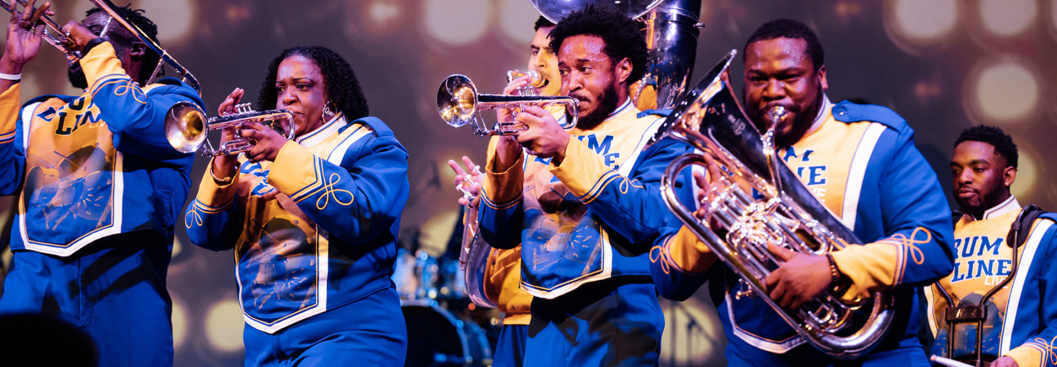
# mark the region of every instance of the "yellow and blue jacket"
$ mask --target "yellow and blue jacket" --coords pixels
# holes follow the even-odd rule
[[[660,197],[659,180],[669,162],[680,155],[690,152],[689,146],[671,139],[664,139],[646,148],[646,144],[663,122],[663,117],[642,114],[631,104],[629,99],[596,128],[589,131],[574,129],[562,165],[555,165],[550,160],[524,154],[506,171],[496,173],[495,138],[490,144],[479,219],[481,234],[488,243],[497,248],[512,248],[521,243],[521,287],[535,297],[552,299],[572,291],[586,283],[622,276],[651,276],[648,250],[665,226],[670,224],[670,213]]]
[[[48,95],[34,98],[19,109],[20,85],[16,84],[0,96],[0,168],[0,195],[18,194],[19,208],[12,231],[11,250],[27,250],[57,256],[70,256],[94,241],[127,232],[145,230],[158,232],[166,239],[171,253],[174,223],[188,194],[193,154],[177,152],[168,142],[164,129],[165,115],[175,103],[187,101],[203,105],[196,91],[174,79],[168,78],[142,88],[127,75],[108,41],[91,49],[79,62],[90,87],[80,96]]]
[[[1057,366],[1057,300],[1057,266],[1053,261],[1057,255],[1057,215],[1050,213],[1044,214],[1034,221],[1029,232],[1021,234],[1027,238],[1018,249],[1019,258],[1016,273],[1012,273],[1012,247],[1006,243],[1008,233],[1022,211],[1020,204],[1011,196],[1008,200],[986,211],[980,221],[967,214],[957,220],[954,233],[955,265],[952,273],[927,289],[926,293],[929,328],[936,337],[930,354],[959,359],[975,358],[976,323],[959,323],[955,329],[954,357],[946,356],[949,329],[944,319],[949,297],[954,300],[955,306],[979,304],[984,294],[1008,277],[1013,275],[1013,280],[991,297],[986,303],[987,315],[984,324],[982,355],[986,357],[1010,356],[1022,367],[1035,366]]]
[[[844,102],[834,105],[827,102],[811,130],[798,143],[777,153],[816,197],[865,244],[849,246],[832,254],[839,270],[853,283],[844,297],[865,296],[877,291],[892,291],[895,297],[897,318],[874,352],[920,345],[916,336],[921,320],[916,290],[950,274],[953,264],[952,232],[949,207],[934,172],[914,145],[913,131],[902,118],[888,108]],[[658,288],[666,298],[686,299],[706,280],[713,279],[710,287],[731,348],[740,355],[765,365],[795,364],[806,356],[823,365],[837,362],[811,347],[758,296],[735,299],[733,295],[742,290],[734,275],[723,266],[710,266],[715,259],[693,249],[705,247],[686,228],[661,238],[663,258],[674,270],[664,276],[655,276]]]
[[[273,161],[251,162],[239,155],[240,166],[230,184],[218,182],[207,168],[196,197],[187,207],[184,223],[191,241],[198,246],[216,251],[234,249],[239,298],[246,324],[270,334],[311,317],[391,287],[400,217],[409,194],[406,151],[383,122],[371,116],[348,122],[340,115],[315,130],[286,143]]]

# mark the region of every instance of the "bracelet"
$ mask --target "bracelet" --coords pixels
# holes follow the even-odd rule
[[[22,77],[22,74],[12,74],[0,73],[0,79],[4,80],[15,81],[20,81]]]
[[[834,285],[838,283],[840,279],[840,273],[835,263],[835,261],[831,254],[827,253],[826,255],[827,261],[829,265],[831,274],[831,281]]]
[[[224,186],[229,184],[233,181],[233,177],[229,177],[224,179],[221,179],[216,176],[215,175],[212,168],[212,164],[211,163],[209,168],[208,168],[210,175],[218,186]]]

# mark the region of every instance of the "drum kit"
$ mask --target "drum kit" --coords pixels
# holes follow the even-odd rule
[[[408,332],[408,349],[405,366],[490,366],[495,343],[501,324],[497,310],[493,308],[476,307],[471,301],[467,292],[464,274],[457,259],[431,256],[421,249],[413,253],[399,248],[393,280],[397,287]]]

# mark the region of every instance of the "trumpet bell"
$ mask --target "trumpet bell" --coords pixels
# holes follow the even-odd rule
[[[164,124],[166,138],[173,148],[182,153],[192,153],[197,151],[205,141],[206,137],[206,115],[204,111],[192,102],[183,101],[176,104],[168,111]]]
[[[460,127],[470,122],[474,119],[477,112],[477,92],[476,88],[470,79],[464,75],[458,74],[454,74],[445,79],[442,83],[438,91],[437,100],[437,108],[442,119],[449,125],[455,127]]]

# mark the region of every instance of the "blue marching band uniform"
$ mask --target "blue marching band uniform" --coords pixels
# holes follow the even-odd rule
[[[165,283],[176,223],[184,226],[193,244],[214,251],[233,250],[239,302],[243,311],[246,366],[313,365],[402,365],[407,347],[407,330],[392,279],[401,212],[409,197],[407,152],[386,124],[374,116],[349,121],[341,114],[284,145],[273,161],[253,162],[240,155],[234,178],[220,179],[207,168],[196,195],[179,218],[190,189],[193,154],[177,152],[161,134],[166,113],[178,102],[203,103],[194,89],[172,78],[142,88],[126,75],[109,42],[93,47],[80,62],[90,87],[80,96],[45,95],[20,105],[18,83],[0,97],[0,195],[18,195],[18,210],[11,235],[13,263],[0,304],[0,313],[47,312],[86,330],[99,345],[102,366],[172,365],[171,301]],[[526,366],[656,365],[665,321],[657,296],[683,301],[709,280],[728,342],[725,353],[731,365],[842,364],[812,347],[759,297],[736,297],[742,287],[722,263],[704,267],[692,249],[697,242],[661,201],[659,182],[669,162],[693,149],[670,138],[648,145],[665,117],[636,109],[628,99],[592,131],[574,130],[561,164],[525,153],[514,164],[501,170],[491,141],[478,220],[483,238],[497,248],[521,247],[521,288],[533,296],[526,349],[554,353],[528,353]],[[986,355],[1009,355],[1022,366],[1057,364],[1057,292],[1057,269],[1052,260],[1057,247],[1057,216],[1047,212],[1032,224],[1015,274],[1001,272],[1013,249],[998,245],[1021,208],[1013,197],[981,218],[959,217],[956,231],[936,176],[914,144],[914,130],[894,112],[884,107],[825,101],[813,128],[798,142],[777,152],[813,194],[864,242],[832,253],[833,260],[850,284],[843,297],[852,298],[886,290],[894,296],[896,317],[888,333],[870,354],[852,364],[929,366],[918,333],[924,321],[937,337],[931,352],[937,355],[951,336],[940,322],[949,304],[971,302],[999,275],[1015,279],[991,301],[984,345]],[[971,354],[976,330],[957,329],[956,357]],[[678,193],[685,202],[694,202],[695,188],[686,172],[678,177]]]
[[[335,365],[352,360],[369,365],[402,364],[407,338],[398,296],[391,280],[396,254],[396,237],[400,223],[400,213],[409,195],[406,151],[383,121],[370,116],[349,122],[340,114],[317,129],[286,143],[274,161],[251,162],[240,156],[240,167],[231,182],[219,182],[208,171],[203,178],[197,197],[188,206],[184,222],[191,240],[198,246],[217,251],[234,249],[240,303],[245,314],[246,366],[285,365],[285,359],[293,363]]]
[[[913,131],[903,119],[887,108],[844,102],[834,105],[827,101],[816,123],[821,125],[792,146],[778,153],[812,192],[867,245],[847,247],[831,254],[840,269],[853,283],[844,297],[865,296],[874,291],[891,290],[895,297],[896,317],[887,335],[864,361],[856,361],[865,365],[909,364],[916,366],[929,366],[917,336],[921,312],[918,307],[918,289],[951,272],[952,261],[950,212],[935,174],[914,146]],[[678,260],[686,250],[685,229],[664,239],[664,260],[673,266],[669,277],[658,277],[658,287],[665,296],[674,299],[685,299],[707,280],[727,286],[710,286],[714,299],[723,299],[717,307],[727,337],[726,358],[733,365],[797,365],[809,360],[811,364],[829,365],[841,362],[814,349],[759,297],[735,297],[743,284],[730,282],[731,274],[724,274],[722,267],[694,272],[694,263]]]
[[[176,151],[165,138],[163,123],[170,108],[180,101],[203,105],[195,90],[172,78],[141,88],[124,71],[109,42],[104,42],[91,49],[80,61],[90,87],[80,96],[47,95],[32,99],[20,109],[18,83],[0,97],[0,191],[1,195],[19,195],[19,205],[11,235],[12,269],[6,278],[4,295],[0,300],[0,313],[51,313],[85,330],[97,341],[101,366],[172,365],[173,353],[170,297],[166,289],[166,272],[171,256],[175,224],[188,194],[193,155]]]

